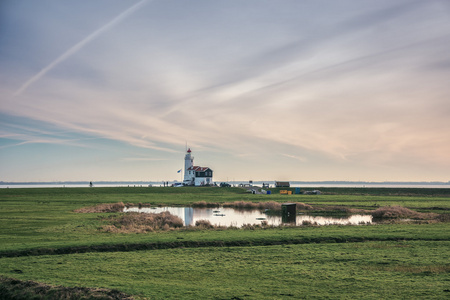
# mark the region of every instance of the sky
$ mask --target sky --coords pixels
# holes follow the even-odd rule
[[[195,165],[206,166],[214,170],[214,180],[383,181],[450,181],[450,0],[338,0],[134,0],[2,0],[0,4],[0,181],[146,181],[181,180],[179,169],[183,168],[186,147],[191,148]]]

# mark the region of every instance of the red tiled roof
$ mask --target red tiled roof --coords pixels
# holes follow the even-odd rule
[[[190,170],[201,171],[199,172],[205,171],[211,168],[207,167],[193,166],[191,167],[190,167],[186,170]]]

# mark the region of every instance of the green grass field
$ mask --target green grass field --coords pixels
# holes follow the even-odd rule
[[[199,201],[219,203],[238,201],[252,201],[303,202],[316,207],[343,206],[354,208],[374,209],[379,206],[399,205],[423,212],[450,213],[449,189],[394,190],[368,189],[353,191],[336,189],[325,191],[323,195],[251,195],[241,189],[211,188],[51,188],[47,189],[0,189],[0,276],[70,287],[97,287],[120,290],[139,299],[286,299],[306,298],[373,299],[400,299],[413,298],[442,299],[450,297],[450,223],[415,223],[351,226],[307,226],[249,230],[178,230],[140,234],[117,234],[99,231],[104,213],[83,214],[72,212],[76,209],[101,203],[150,203],[154,205],[187,206]]]

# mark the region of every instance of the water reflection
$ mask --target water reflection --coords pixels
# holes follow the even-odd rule
[[[355,225],[372,223],[372,215],[353,215],[341,218],[317,216],[301,215],[292,216],[288,219],[284,219],[280,216],[269,216],[258,210],[236,210],[232,208],[203,208],[181,207],[145,207],[141,208],[135,207],[130,208],[125,208],[124,212],[158,213],[166,211],[181,218],[185,226],[194,226],[196,221],[201,220],[208,220],[212,225],[219,226],[231,226],[240,227],[246,224],[261,224],[261,222],[267,222],[268,225],[278,226],[282,224],[299,225],[313,224],[322,225],[329,225],[333,224],[346,225]]]

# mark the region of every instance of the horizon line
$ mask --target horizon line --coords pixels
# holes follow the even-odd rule
[[[305,180],[252,180],[253,183],[260,182],[285,182],[308,183],[332,183],[336,184],[343,183],[353,183],[382,184],[407,184],[405,183],[414,184],[450,184],[450,181],[444,182],[446,181],[375,181],[353,180],[311,180],[313,181]],[[73,183],[87,183],[91,182],[102,183],[126,183],[165,182],[179,182],[175,179],[173,180],[97,180],[99,181],[91,180],[77,180],[55,181],[0,181],[0,184],[4,185],[7,184],[50,184]],[[249,180],[218,180],[214,182],[245,182],[249,183]]]

